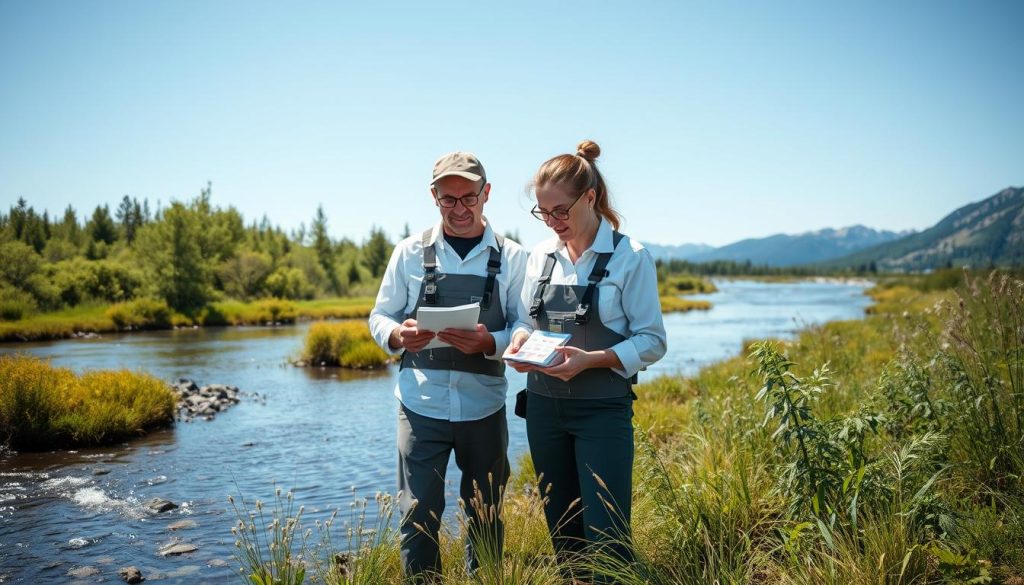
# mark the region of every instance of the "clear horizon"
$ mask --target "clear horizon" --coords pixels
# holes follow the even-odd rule
[[[528,246],[550,233],[530,216],[526,186],[540,162],[590,137],[603,147],[600,164],[631,237],[652,243],[725,245],[739,240],[860,225],[885,231],[924,230],[958,208],[1024,182],[1024,107],[1024,40],[1015,29],[1024,18],[1024,3],[876,2],[826,7],[806,1],[767,6],[655,2],[604,8],[591,4],[547,4],[354,7],[315,2],[294,6],[216,2],[0,2],[0,207],[5,211],[22,196],[37,210],[60,214],[70,203],[82,217],[104,202],[114,208],[124,194],[154,203],[191,199],[211,180],[215,205],[236,207],[249,222],[264,216],[288,231],[308,224],[322,203],[333,235],[361,241],[375,224],[395,239],[407,222],[413,232],[437,220],[427,189],[432,162],[445,151],[472,150],[482,158],[494,190],[485,211],[500,232],[517,231]]]

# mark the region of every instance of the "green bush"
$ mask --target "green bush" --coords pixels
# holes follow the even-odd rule
[[[22,319],[30,315],[36,311],[37,307],[36,301],[31,295],[26,292],[9,287],[0,285],[0,321],[14,321]]]
[[[290,268],[280,267],[266,278],[264,287],[269,294],[275,297],[287,299],[310,299],[314,297],[316,289],[309,281],[303,271],[297,268]]]
[[[167,328],[174,324],[174,316],[166,301],[144,298],[128,302],[115,304],[106,311],[106,316],[110,318],[119,329],[156,329]]]
[[[89,261],[79,257],[56,263],[47,267],[47,272],[63,303],[70,306],[93,300],[111,302],[120,302],[132,299],[142,289],[142,278],[140,273],[122,264],[108,260]]]

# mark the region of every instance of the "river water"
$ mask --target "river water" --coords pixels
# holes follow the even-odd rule
[[[104,336],[100,339],[0,345],[0,353],[27,352],[75,370],[134,368],[170,381],[187,376],[201,385],[219,383],[237,386],[245,393],[256,393],[212,420],[179,424],[124,444],[81,450],[0,455],[0,583],[121,582],[117,569],[134,564],[151,581],[173,583],[240,582],[231,527],[237,519],[226,497],[273,500],[275,487],[293,491],[296,503],[305,505],[307,521],[324,518],[337,507],[345,518],[353,499],[395,489],[395,367],[372,373],[292,367],[287,360],[298,353],[307,324],[291,326],[198,329]],[[720,281],[718,294],[694,296],[712,301],[713,310],[666,315],[669,355],[640,376],[642,381],[659,374],[691,374],[704,365],[736,354],[747,338],[790,337],[801,327],[829,321],[861,318],[870,302],[862,284],[827,282],[764,283],[748,281]],[[511,415],[511,402],[526,378],[509,369],[510,456],[514,463],[527,450],[524,421]],[[199,550],[179,557],[159,557],[158,549],[173,542],[193,543]],[[452,464],[448,473],[448,522],[454,518],[459,471]],[[145,511],[141,503],[155,497],[171,500],[180,507],[158,515]],[[185,520],[187,527],[172,531],[168,526]]]

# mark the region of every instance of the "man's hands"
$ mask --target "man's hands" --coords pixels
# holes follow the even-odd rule
[[[416,320],[411,318],[406,320],[400,325],[393,330],[388,340],[389,346],[393,349],[403,348],[407,351],[413,352],[417,352],[421,350],[433,339],[435,335],[432,331],[419,329]]]
[[[388,340],[389,346],[393,349],[402,348],[410,352],[417,352],[423,349],[435,336],[466,354],[484,353],[486,355],[494,354],[496,348],[493,336],[483,324],[477,324],[476,329],[472,331],[453,329],[446,329],[436,334],[431,331],[418,328],[416,319],[407,319],[398,327],[393,330]]]
[[[445,329],[438,333],[438,338],[454,347],[463,353],[468,354],[482,353],[486,355],[492,355],[496,350],[495,342],[493,336],[486,328],[483,324],[477,324],[475,330],[471,331],[455,329]]]

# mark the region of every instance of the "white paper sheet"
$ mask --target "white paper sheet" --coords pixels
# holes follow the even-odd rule
[[[480,306],[478,302],[452,307],[419,307],[416,312],[417,327],[437,333],[444,329],[475,330],[479,319]],[[450,347],[450,344],[446,343],[435,337],[423,348],[428,349]]]

